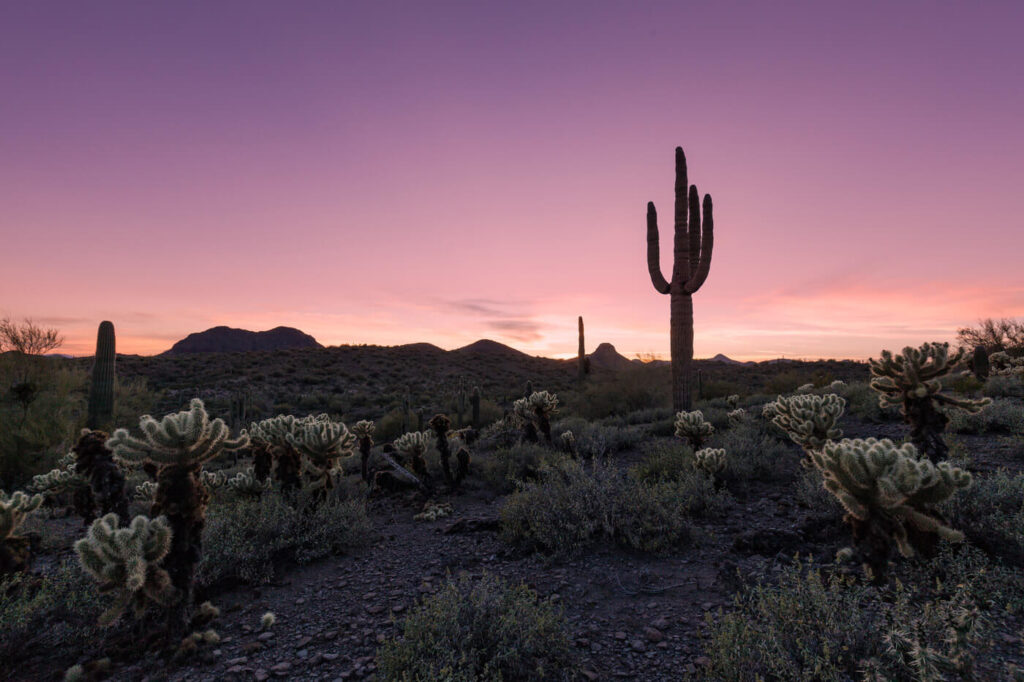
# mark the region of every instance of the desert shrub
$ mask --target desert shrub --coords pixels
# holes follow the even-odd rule
[[[959,410],[948,411],[949,419],[948,431],[955,433],[976,434],[995,433],[1024,434],[1024,407],[1019,399],[998,398],[975,415]]]
[[[613,425],[604,423],[598,424],[588,422],[582,418],[571,417],[557,421],[552,427],[552,432],[556,435],[567,430],[573,432],[576,440],[577,452],[583,457],[588,458],[599,457],[630,449],[647,438],[647,429],[642,426]]]
[[[575,413],[587,419],[598,419],[612,415],[623,415],[643,409],[666,407],[669,402],[670,390],[670,374],[661,367],[645,365],[609,374],[592,375],[579,395],[577,404],[570,406]]]
[[[943,504],[940,510],[968,535],[969,539],[986,545],[985,549],[1007,556],[1024,559],[1024,473],[1011,474],[1004,469],[986,476],[975,476],[972,485]]]
[[[530,546],[545,552],[571,555],[596,542],[603,540],[646,551],[661,552],[670,550],[690,538],[689,516],[716,511],[724,507],[729,498],[715,490],[710,479],[694,471],[685,472],[678,479],[654,484],[646,484],[626,475],[611,463],[596,460],[588,465],[568,460],[542,470],[541,481],[521,484],[518,490],[507,498],[501,512],[503,534],[506,540]]]
[[[564,459],[567,455],[537,443],[522,443],[507,447],[503,447],[485,455],[478,457],[477,467],[484,479],[492,486],[504,492],[513,490],[515,481],[534,480],[543,466]]]
[[[791,444],[783,441],[767,432],[765,425],[752,420],[713,435],[709,442],[713,447],[724,448],[728,454],[725,470],[722,475],[728,481],[773,480],[792,480],[799,468],[800,455]]]
[[[642,450],[643,460],[629,469],[630,476],[642,483],[651,484],[666,481],[675,480],[681,476],[682,472],[694,470],[695,460],[692,447],[676,439],[669,441],[655,441],[645,444]]]
[[[700,409],[704,416],[705,421],[712,424],[716,432],[720,432],[728,429],[731,425],[728,415],[732,408],[725,406],[719,407],[712,405]]]
[[[474,581],[465,575],[456,581],[451,581],[437,593],[428,597],[399,624],[401,636],[384,643],[377,653],[377,664],[382,680],[400,682],[439,680],[462,682],[514,680],[567,680],[571,678],[573,659],[565,622],[559,610],[549,602],[540,600],[536,593],[524,585],[513,586],[486,572],[480,580]]]
[[[393,440],[405,433],[416,429],[417,418],[415,414],[411,413],[404,415],[402,409],[396,408],[384,415],[380,420],[376,422],[375,437],[375,441],[382,443]],[[403,423],[405,427],[403,430]]]
[[[879,394],[875,391],[865,382],[855,382],[836,392],[847,399],[846,412],[869,422],[878,423],[901,420],[898,407],[890,407],[882,408],[879,404]]]
[[[780,372],[766,380],[764,388],[764,392],[770,395],[788,394],[794,392],[798,387],[808,383],[814,383],[811,371],[799,369],[789,369]]]
[[[276,492],[269,492],[255,500],[219,495],[208,508],[203,540],[204,550],[199,569],[199,584],[209,585],[235,579],[253,583],[267,582],[273,578],[276,565],[281,562],[305,563],[369,542],[373,528],[366,514],[365,501],[358,499],[341,500],[332,498],[319,505],[289,504]]]
[[[658,407],[638,410],[625,415],[624,422],[626,425],[649,424],[660,423],[673,420],[674,416],[673,410],[669,407]]]
[[[982,394],[994,398],[1006,397],[1009,398],[1019,398],[1024,397],[1024,381],[1018,376],[1009,376],[993,375],[987,379],[982,389]]]
[[[515,424],[515,420],[509,416],[498,420],[481,429],[480,436],[476,444],[477,450],[486,450],[511,447],[519,442],[521,435],[521,429]],[[559,433],[556,429],[553,433]]]
[[[0,678],[15,679],[14,667],[21,660],[41,650],[51,652],[55,651],[76,652],[90,646],[99,635],[98,617],[105,607],[94,582],[79,568],[77,560],[69,560],[47,575],[40,577],[20,573],[0,582]]]
[[[951,390],[964,395],[973,395],[980,391],[983,387],[984,383],[976,377],[968,373],[960,373],[944,378],[943,384]]]
[[[770,679],[775,680],[840,681],[870,679],[910,682],[922,679],[948,679],[930,673],[920,678],[914,660],[916,648],[921,663],[960,661],[969,670],[975,654],[992,630],[986,619],[976,619],[958,642],[953,628],[965,613],[977,608],[996,620],[1006,617],[997,613],[993,596],[1003,596],[1020,576],[986,564],[984,558],[964,552],[952,553],[947,550],[935,564],[944,568],[943,578],[937,581],[930,565],[916,567],[904,574],[904,581],[881,591],[837,576],[827,577],[810,565],[806,568],[798,561],[783,572],[776,586],[757,584],[736,597],[733,612],[720,615],[717,621],[708,616],[705,634],[705,654],[711,661],[703,670],[703,679],[747,681]],[[1001,667],[998,661],[985,663]],[[867,670],[875,676],[861,676]]]

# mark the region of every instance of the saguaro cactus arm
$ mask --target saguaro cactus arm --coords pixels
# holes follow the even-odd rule
[[[708,275],[711,262],[713,247],[713,203],[710,195],[705,195],[703,202],[704,223],[701,231],[697,230],[700,223],[700,213],[697,207],[697,189],[695,185],[691,189],[691,249],[693,236],[699,234],[698,239],[700,244],[698,257],[695,250],[691,251],[691,276],[684,285],[684,293],[693,294],[702,286]]]
[[[661,272],[659,234],[657,220],[657,213],[653,202],[648,202],[647,213],[647,257],[649,273],[654,287],[660,294],[670,294],[670,285]]]

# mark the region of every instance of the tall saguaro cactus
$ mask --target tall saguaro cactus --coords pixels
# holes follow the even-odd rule
[[[98,330],[96,350],[88,399],[87,427],[94,430],[109,429],[113,423],[114,383],[115,371],[115,333],[113,324],[109,321],[102,321]]]
[[[649,273],[654,287],[660,294],[670,294],[670,333],[673,393],[673,409],[678,412],[691,410],[691,372],[693,353],[693,315],[692,296],[706,280],[710,267],[713,244],[713,216],[711,195],[705,194],[703,202],[703,228],[701,222],[701,206],[696,185],[688,185],[686,160],[681,146],[675,149],[675,166],[674,259],[671,281],[661,274],[658,223],[654,203],[649,201],[647,212],[647,256]]]
[[[578,380],[581,384],[584,382],[586,374],[586,363],[587,361],[585,353],[584,332],[584,324],[582,316],[578,316]]]

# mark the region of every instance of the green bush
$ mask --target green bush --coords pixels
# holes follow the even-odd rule
[[[864,381],[851,384],[836,392],[847,400],[846,413],[854,415],[869,422],[878,423],[901,420],[898,407],[891,407],[883,408],[879,406],[879,393],[874,390]]]
[[[971,486],[963,490],[942,505],[941,510],[955,525],[977,541],[987,544],[986,550],[998,552],[1005,556],[1024,558],[1024,473],[1011,474],[1004,469],[990,475],[975,475]]]
[[[727,480],[735,481],[770,480],[776,481],[791,480],[797,475],[801,455],[791,442],[785,442],[766,431],[770,426],[759,416],[751,416],[748,421],[714,434],[709,441],[709,446],[726,449],[726,466],[722,476]]]
[[[776,586],[757,584],[736,597],[733,610],[714,619],[708,614],[705,633],[705,655],[710,659],[701,676],[708,680],[798,680],[813,681],[884,680],[908,682],[924,679],[996,679],[992,676],[960,677],[972,673],[952,671],[952,678],[929,672],[919,678],[918,664],[926,667],[958,661],[971,669],[973,659],[986,662],[982,673],[1002,669],[1002,662],[974,656],[984,645],[994,623],[1006,622],[1007,614],[995,599],[1019,590],[1020,572],[1012,573],[986,563],[977,553],[951,552],[947,546],[936,562],[912,568],[893,587],[878,589],[836,575],[825,577],[811,565],[806,568],[798,561],[782,573]],[[984,614],[957,643],[952,626],[966,612],[977,608]],[[935,569],[942,571],[938,581]]]
[[[490,453],[477,456],[476,467],[486,482],[504,493],[513,490],[515,482],[535,479],[543,466],[565,459],[567,455],[540,444],[523,443],[508,447],[500,448]]]
[[[1015,434],[1024,434],[1024,407],[1019,399],[1005,398],[997,398],[976,414],[970,414],[962,410],[950,410],[948,431],[955,433],[974,434],[994,433]]]
[[[274,490],[254,500],[225,495],[215,497],[207,512],[202,561],[199,567],[198,580],[201,585],[210,585],[236,579],[252,583],[268,582],[273,578],[276,565],[282,562],[304,563],[368,543],[372,533],[372,525],[366,514],[365,503],[362,499],[341,500],[333,498],[319,505],[299,504],[293,507]]]
[[[660,440],[647,443],[642,448],[643,459],[637,464],[630,468],[630,475],[639,482],[649,484],[677,480],[686,472],[694,470],[695,460],[692,448],[689,444],[674,438],[670,440]]]
[[[566,627],[560,611],[524,585],[511,586],[495,576],[486,573],[476,582],[464,575],[458,581],[451,581],[437,593],[427,598],[400,623],[401,636],[384,643],[377,653],[376,661],[381,679],[391,682],[460,682],[530,680],[570,680],[572,675],[573,659]]]
[[[540,481],[520,484],[519,489],[507,498],[501,512],[503,538],[552,554],[572,555],[601,540],[645,551],[667,553],[690,538],[689,517],[720,510],[727,504],[728,496],[715,490],[711,478],[692,470],[681,473],[678,479],[648,485],[626,475],[611,463],[597,460],[588,465],[570,460],[542,469]]]
[[[105,606],[94,581],[83,572],[75,559],[61,564],[50,574],[40,577],[27,574],[17,574],[0,582],[0,678],[17,680],[16,667],[18,662],[42,651],[51,654],[57,650],[71,655],[94,645],[101,632],[97,621]]]
[[[1005,397],[1012,398],[1020,398],[1024,397],[1024,380],[1018,376],[1006,376],[996,375],[988,377],[982,390],[983,395],[995,398]]]

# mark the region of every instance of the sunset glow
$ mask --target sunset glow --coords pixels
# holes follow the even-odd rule
[[[261,330],[283,325],[299,328],[325,345],[431,343],[450,349],[487,337],[535,355],[575,356],[577,315],[584,317],[588,350],[609,341],[624,355],[669,353],[669,300],[653,290],[646,268],[645,213],[648,200],[659,207],[663,272],[671,271],[673,149],[685,148],[692,182],[715,200],[715,246],[709,278],[694,298],[695,356],[762,360],[776,357],[865,359],[884,349],[954,339],[956,329],[986,317],[1024,317],[1024,131],[1023,4],[1017,3],[715,4],[587,2],[315,2],[53,3],[11,2],[0,5],[0,245],[0,316],[28,317],[65,333],[64,353],[90,355],[100,320],[114,321],[119,353],[158,354],[189,333],[220,325]]]

